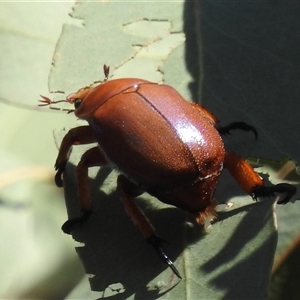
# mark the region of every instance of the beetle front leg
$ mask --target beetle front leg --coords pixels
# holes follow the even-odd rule
[[[231,152],[226,152],[225,156],[224,165],[239,184],[243,189],[255,199],[258,197],[274,196],[274,193],[284,193],[287,195],[282,200],[278,201],[278,204],[285,204],[290,201],[292,197],[296,192],[296,188],[292,185],[284,183],[279,184],[271,186],[264,186],[262,178],[258,175],[248,163],[241,158],[235,154]]]
[[[169,266],[177,277],[181,279],[180,273],[165,253],[162,247],[163,240],[157,236],[156,232],[154,228],[148,219],[142,211],[137,205],[134,200],[134,198],[141,194],[143,191],[137,186],[129,181],[124,175],[119,175],[117,183],[117,189],[125,210],[127,214],[143,236],[147,242],[153,246],[155,250],[163,261],[165,263]]]
[[[74,145],[87,144],[95,142],[95,138],[93,132],[89,126],[80,126],[69,130],[67,134],[63,138],[55,164],[55,168],[57,172],[55,176],[55,182],[58,187],[62,187],[63,185],[62,175],[65,169],[66,164],[68,160],[70,151],[72,146]]]
[[[85,223],[90,216],[92,212],[91,207],[92,205],[91,200],[89,183],[88,176],[88,168],[95,166],[102,166],[108,164],[106,159],[98,147],[95,147],[90,149],[83,154],[79,163],[76,168],[77,181],[78,185],[78,194],[80,202],[81,216],[79,217],[70,219],[63,224],[62,229],[65,233],[70,234],[73,229],[79,224]]]

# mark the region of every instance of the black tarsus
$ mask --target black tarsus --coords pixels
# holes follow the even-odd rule
[[[237,130],[237,129],[245,131],[251,131],[254,133],[255,137],[256,140],[258,136],[258,133],[256,129],[252,126],[244,122],[233,122],[225,126],[217,126],[217,128],[218,132],[222,135],[230,134],[230,131],[233,130]]]
[[[284,193],[287,195],[282,200],[278,201],[278,204],[284,204],[288,203],[295,194],[297,190],[296,187],[290,184],[285,183],[281,183],[276,185],[270,186],[258,186],[253,189],[252,194],[253,199],[257,199],[257,197],[261,197],[274,196],[274,193]]]
[[[67,162],[64,162],[58,165],[56,162],[55,167],[54,165],[56,171],[57,171],[54,178],[55,183],[57,186],[58,187],[63,187],[63,181],[62,174],[64,173],[66,166]]]
[[[56,173],[55,176],[54,181],[55,179],[55,185],[56,183],[57,187],[63,187],[63,182],[62,175],[64,171],[64,169],[60,168],[59,168]]]
[[[92,211],[90,210],[83,209],[81,212],[81,216],[67,220],[62,226],[62,231],[67,234],[71,234],[71,233],[75,227],[79,225],[80,226],[87,221],[92,213]]]
[[[162,247],[162,243],[165,242],[160,238],[154,235],[147,239],[147,242],[151,245],[152,245],[155,250],[158,254],[164,263],[166,263],[171,269],[176,276],[180,279],[182,279],[182,278],[179,272],[173,263],[168,257],[165,253]]]

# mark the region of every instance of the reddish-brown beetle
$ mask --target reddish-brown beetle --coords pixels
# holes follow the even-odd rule
[[[76,116],[87,121],[89,125],[71,129],[63,139],[55,165],[57,172],[55,179],[57,185],[62,187],[63,183],[61,176],[65,169],[71,147],[76,144],[84,144],[97,142],[98,146],[87,151],[82,157],[77,167],[78,191],[82,213],[80,217],[68,220],[62,227],[64,233],[70,233],[75,225],[88,219],[91,212],[91,202],[88,184],[88,167],[110,164],[120,172],[117,183],[117,189],[126,212],[144,237],[155,249],[176,275],[180,277],[179,272],[162,249],[162,241],[157,235],[152,225],[135,203],[134,198],[146,191],[163,202],[176,206],[192,213],[199,224],[203,223],[208,215],[216,216],[215,208],[216,204],[213,195],[217,181],[224,165],[244,190],[254,198],[272,195],[276,192],[288,194],[279,203],[286,204],[296,192],[296,188],[288,184],[280,184],[268,187],[264,186],[261,178],[250,165],[235,154],[226,152],[220,135],[235,129],[257,132],[254,128],[242,122],[232,123],[225,127],[216,127],[216,118],[198,104],[188,102],[174,89],[167,85],[161,85],[140,79],[128,78],[107,81],[109,69],[104,65],[105,81],[96,86],[84,88],[62,100],[74,104]],[[44,105],[60,102],[42,96]]]

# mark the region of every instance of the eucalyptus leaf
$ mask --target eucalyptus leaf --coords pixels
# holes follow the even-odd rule
[[[285,35],[291,28],[290,19],[297,24],[297,7],[293,4],[284,7],[281,2],[272,3],[266,2],[257,3],[235,2],[148,2],[135,1],[129,2],[77,3],[71,16],[78,19],[79,27],[65,25],[54,55],[54,63],[49,82],[51,91],[73,92],[102,78],[102,64],[111,66],[111,77],[141,77],[158,82],[165,82],[175,87],[189,100],[200,102],[214,112],[224,124],[234,121],[246,121],[258,129],[260,138],[256,142],[251,134],[238,133],[226,139],[226,146],[239,154],[280,159],[286,154],[299,161],[297,147],[293,144],[297,139],[293,129],[296,119],[294,112],[299,88],[298,60],[299,52],[293,51],[291,56],[286,55],[283,42],[293,44],[293,37]],[[277,239],[277,226],[274,215],[274,205],[272,201],[253,203],[251,198],[243,193],[224,171],[215,196],[221,202],[231,202],[231,208],[219,213],[219,217],[206,234],[196,226],[190,216],[178,209],[160,204],[156,199],[145,194],[136,200],[156,228],[160,236],[170,242],[165,245],[165,249],[183,276],[183,280],[179,282],[171,271],[161,264],[153,250],[147,246],[125,214],[115,192],[116,173],[103,168],[90,171],[94,214],[84,226],[76,231],[73,237],[84,244],[76,249],[90,279],[91,290],[102,292],[102,296],[112,296],[124,299],[152,299],[158,297],[165,299],[264,299],[267,293]],[[79,206],[76,189],[75,167],[86,147],[74,151],[65,176],[65,193],[69,216],[78,216]],[[82,297],[90,292],[80,286],[70,294],[69,298]]]

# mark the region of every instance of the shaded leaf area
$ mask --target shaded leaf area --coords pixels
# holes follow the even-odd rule
[[[243,155],[268,156],[273,159],[288,155],[297,160],[294,144],[285,134],[283,138],[278,134],[288,132],[293,136],[293,128],[286,118],[292,119],[292,110],[296,104],[297,80],[296,67],[285,57],[280,57],[279,47],[267,44],[285,27],[274,22],[281,16],[282,3],[261,3],[255,4],[232,2],[189,2],[183,3],[150,2],[118,3],[79,3],[71,15],[82,20],[83,27],[65,26],[54,56],[55,63],[50,78],[50,88],[55,91],[71,92],[102,78],[101,70],[104,62],[112,67],[112,75],[131,77],[138,76],[148,79],[156,76],[178,89],[186,98],[201,102],[215,113],[222,123],[243,120],[253,125],[259,130],[259,138],[256,142],[251,134],[237,133],[226,139],[227,147]],[[216,197],[221,202],[229,201],[234,204],[230,211],[221,213],[219,218],[206,235],[193,222],[190,216],[175,208],[164,206],[150,196],[144,195],[137,200],[157,230],[160,236],[171,243],[164,246],[166,251],[184,277],[179,283],[171,272],[162,265],[153,250],[144,242],[126,216],[115,192],[116,174],[104,169],[95,169],[91,176],[94,214],[85,225],[74,233],[74,239],[85,244],[76,249],[88,274],[92,274],[90,282],[93,291],[104,291],[98,297],[112,297],[116,299],[153,299],[160,296],[165,299],[262,299],[266,296],[277,237],[273,213],[274,208],[271,201],[252,203],[252,199],[244,194],[226,174],[221,178]],[[83,150],[77,154],[67,170],[65,192],[69,216],[77,216],[79,211],[74,173],[74,168]],[[149,22],[149,26],[161,21],[163,28],[168,28],[164,34],[149,35],[129,29],[128,24],[139,24],[140,19]],[[94,297],[87,287],[81,287],[69,294],[69,298]],[[157,40],[169,41],[158,45],[166,55],[157,57],[156,52],[146,55]],[[169,36],[180,32],[186,35],[186,49],[180,40],[168,40]],[[286,15],[297,16],[291,8],[284,10]],[[145,76],[134,72],[146,69]],[[287,93],[291,91],[288,97],[283,98],[283,90]],[[277,63],[281,72],[275,74]],[[168,51],[165,51],[167,43],[171,43]],[[282,72],[286,81],[280,81]],[[117,289],[111,284],[120,284]],[[295,51],[293,59],[298,58]],[[155,29],[154,33],[163,31]]]
[[[300,54],[298,50],[300,46],[300,22],[299,18],[300,6],[298,2],[265,1],[261,2],[234,2],[229,3],[221,2],[205,1],[198,5],[200,20],[197,32],[202,40],[201,48],[203,60],[197,71],[189,53],[193,53],[194,49],[192,42],[187,43],[186,56],[189,68],[195,74],[203,78],[203,82],[195,80],[197,87],[194,91],[200,91],[201,103],[215,113],[223,124],[237,120],[243,120],[256,127],[259,135],[257,143],[249,143],[246,147],[238,140],[230,146],[244,155],[250,155],[281,160],[285,155],[299,163],[299,143],[297,139],[298,132],[294,125],[298,123],[298,115],[294,112],[300,110],[300,105],[298,100],[300,92]],[[186,10],[188,14],[188,6],[193,4],[186,2]],[[191,36],[188,41],[195,37]]]

